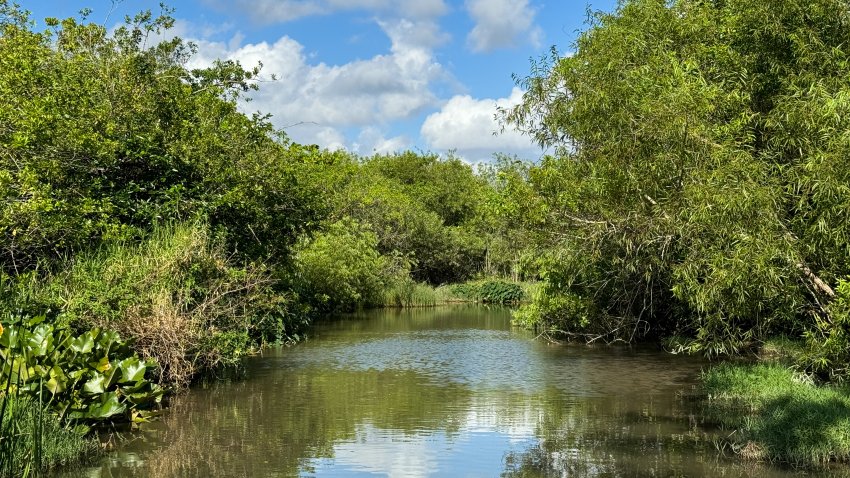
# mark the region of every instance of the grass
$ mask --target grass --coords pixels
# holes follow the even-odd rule
[[[383,303],[383,307],[427,307],[457,303],[468,303],[481,301],[481,290],[484,285],[495,282],[509,284],[515,284],[511,282],[496,281],[493,279],[480,279],[457,284],[450,284],[433,287],[429,285],[415,282],[411,280],[397,282],[385,290]],[[522,289],[524,298],[530,297],[539,284],[526,282],[527,283],[515,283]]]
[[[85,437],[83,433],[62,425],[59,418],[43,405],[29,398],[4,395],[0,400],[0,409],[3,409],[0,425],[0,478],[14,478],[33,475],[45,470],[57,467],[75,464],[96,453],[98,448],[94,440]]]
[[[436,289],[426,284],[417,283],[411,280],[399,281],[384,291],[384,307],[428,307],[435,306],[442,303],[442,296],[438,293]]]
[[[703,374],[704,387],[709,396],[706,411],[706,417],[726,428],[736,430],[729,436],[733,447],[746,458],[761,459],[789,464],[798,467],[820,467],[832,462],[850,463],[850,388],[833,385],[816,385],[805,377],[778,363],[742,364],[725,363],[714,367]]]
[[[114,330],[133,342],[134,350],[143,357],[156,359],[161,367],[160,383],[183,388],[199,374],[223,365],[235,365],[253,346],[252,337],[264,335],[260,325],[266,310],[272,307],[275,299],[268,288],[273,281],[261,266],[235,264],[204,224],[187,223],[156,227],[145,240],[137,243],[120,243],[108,244],[95,251],[78,255],[66,269],[49,278],[42,294],[62,312],[59,319],[79,329],[96,328]]]

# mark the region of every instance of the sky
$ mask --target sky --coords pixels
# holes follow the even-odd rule
[[[166,36],[179,36],[198,44],[198,53],[190,62],[189,67],[204,67],[217,58],[237,60],[247,69],[263,62],[259,91],[250,93],[253,100],[240,106],[247,113],[258,111],[271,114],[273,123],[295,141],[331,149],[344,148],[361,155],[409,150],[446,154],[452,152],[470,163],[489,160],[496,151],[534,160],[543,152],[526,137],[511,129],[494,136],[500,128],[494,117],[498,106],[509,107],[520,101],[522,94],[511,75],[527,76],[531,59],[546,55],[554,45],[561,54],[569,54],[579,32],[585,28],[587,9],[613,11],[617,0],[169,0],[166,5],[174,8],[175,26]],[[36,19],[74,17],[83,8],[93,9],[89,19],[113,29],[126,15],[149,9],[158,14],[159,1],[125,0],[115,3],[108,0],[18,0]]]

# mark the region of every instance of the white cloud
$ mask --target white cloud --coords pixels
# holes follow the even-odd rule
[[[539,45],[542,33],[540,28],[534,24],[535,11],[529,4],[529,0],[466,0],[466,7],[469,14],[475,23],[474,27],[467,37],[468,44],[473,51],[480,52],[486,52],[501,48],[512,47],[527,41],[535,45]]]
[[[265,24],[279,22],[285,22],[312,15],[323,15],[341,11],[365,10],[375,13],[388,13],[415,19],[432,18],[445,14],[447,10],[446,5],[443,0],[208,0],[206,1],[222,10],[231,11],[235,10],[248,13],[254,21]]]
[[[262,77],[269,78],[274,74],[279,80],[260,82],[260,91],[252,93],[253,101],[244,108],[272,113],[275,126],[300,125],[286,130],[295,141],[314,143],[324,147],[336,146],[340,141],[339,128],[378,126],[394,121],[408,119],[440,104],[432,89],[432,84],[450,80],[450,76],[434,58],[432,48],[446,40],[436,25],[429,21],[379,21],[380,26],[390,38],[392,45],[389,53],[340,65],[310,62],[301,44],[285,35],[273,43],[263,42],[254,44],[238,45],[242,38],[235,37],[229,42],[196,40],[200,51],[189,66],[200,67],[211,64],[215,58],[238,60],[246,69],[263,62]],[[368,145],[372,148],[382,150],[401,144],[401,140],[393,137],[386,145],[376,140]],[[332,134],[327,128],[337,132]]]
[[[357,140],[352,146],[352,151],[360,155],[367,156],[375,154],[388,154],[403,151],[410,148],[411,144],[408,138],[401,136],[386,138],[383,132],[374,127],[367,127],[362,130],[358,136]]]
[[[497,107],[508,107],[518,104],[522,98],[522,91],[515,87],[507,98],[495,99],[475,99],[468,95],[457,95],[450,99],[439,111],[428,116],[421,127],[421,134],[431,148],[442,150],[456,149],[459,155],[473,161],[487,160],[494,152],[512,153],[532,159],[540,155],[541,151],[529,138],[512,129],[507,129],[502,133],[494,136],[494,132],[498,131],[500,127],[495,118]]]

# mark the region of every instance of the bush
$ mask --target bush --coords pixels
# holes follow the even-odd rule
[[[466,282],[468,283],[453,284],[449,286],[449,291],[454,297],[471,301],[478,301],[480,297],[480,288],[476,283]]]
[[[325,231],[310,239],[305,239],[296,247],[294,259],[298,286],[304,299],[320,313],[348,312],[363,307],[384,305],[384,289],[398,278],[407,276],[406,267],[381,255],[377,249],[377,236],[367,228],[350,219],[344,219],[329,225]]]
[[[592,327],[590,319],[591,303],[570,292],[558,291],[553,291],[551,285],[546,284],[533,295],[531,303],[522,306],[513,313],[513,322],[517,325],[543,332],[564,332],[582,334],[590,331]]]
[[[482,302],[486,303],[503,304],[507,304],[518,303],[524,299],[524,292],[521,286],[517,284],[500,281],[487,281],[480,286],[479,293]]]
[[[179,387],[187,385],[197,373],[222,365],[234,365],[251,350],[254,343],[269,339],[272,332],[280,336],[293,333],[300,326],[285,300],[274,296],[270,274],[263,266],[250,264],[238,268],[226,255],[220,242],[211,237],[207,227],[199,223],[187,223],[158,228],[141,244],[117,244],[105,247],[99,252],[77,256],[68,269],[51,277],[43,293],[62,313],[58,320],[79,329],[97,328],[114,330],[133,341],[133,347],[144,359],[155,359],[161,366],[160,382]]]
[[[799,359],[801,365],[825,378],[836,380],[845,380],[850,374],[850,331],[850,279],[840,281],[836,291],[836,298],[829,306],[831,320],[819,318],[806,334],[806,347]]]

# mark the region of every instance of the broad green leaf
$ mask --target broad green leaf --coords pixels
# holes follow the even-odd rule
[[[91,332],[83,334],[76,338],[72,339],[70,345],[70,349],[75,352],[83,354],[87,354],[91,352],[95,344],[94,337]]]
[[[102,395],[101,399],[98,403],[94,403],[89,406],[87,412],[88,418],[97,418],[99,419],[108,418],[126,411],[126,405],[120,403],[119,398],[116,392],[110,392]]]
[[[121,383],[137,382],[143,379],[146,369],[145,364],[136,357],[130,357],[120,362],[119,364],[121,371]]]
[[[105,376],[101,374],[97,374],[88,380],[83,386],[83,392],[87,394],[92,395],[101,394],[105,392]]]

